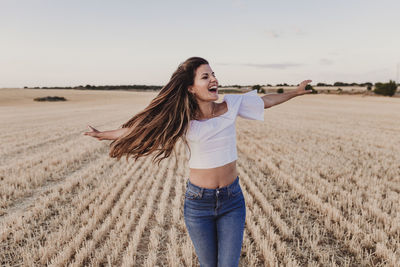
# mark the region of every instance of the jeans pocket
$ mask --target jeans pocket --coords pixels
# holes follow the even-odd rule
[[[198,196],[200,195],[190,190],[186,190],[185,194],[185,198],[193,200],[199,199],[202,197]]]
[[[238,185],[232,189],[231,193],[232,197],[236,197],[240,195],[241,193],[242,195],[242,190],[240,186],[241,185]]]

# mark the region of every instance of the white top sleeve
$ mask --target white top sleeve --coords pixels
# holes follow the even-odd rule
[[[248,119],[264,121],[264,102],[261,98],[261,97],[257,95],[257,90],[253,90],[242,95],[242,99],[239,107],[238,114],[241,117]]]

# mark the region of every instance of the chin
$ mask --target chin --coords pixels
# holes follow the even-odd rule
[[[215,93],[211,93],[211,95],[218,97],[218,91]]]

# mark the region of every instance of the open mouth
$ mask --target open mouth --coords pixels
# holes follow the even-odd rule
[[[212,86],[214,87],[209,88],[209,91],[214,93],[217,92],[217,86]]]

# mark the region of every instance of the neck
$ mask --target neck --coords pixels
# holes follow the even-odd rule
[[[199,107],[198,116],[200,120],[205,119],[211,118],[213,117],[212,113],[214,108],[214,117],[215,115],[215,103],[213,102],[198,102]]]

